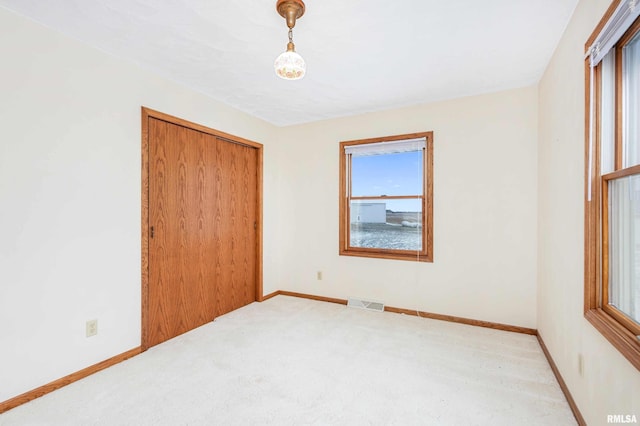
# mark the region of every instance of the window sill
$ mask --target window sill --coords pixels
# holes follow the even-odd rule
[[[369,258],[379,258],[395,260],[414,261],[433,263],[433,257],[423,253],[418,255],[414,252],[395,252],[366,249],[352,249],[340,250],[339,254],[343,256],[368,257]]]
[[[637,337],[627,329],[621,325],[607,313],[600,309],[592,309],[585,312],[585,318],[620,352],[636,369],[640,370],[640,342]]]

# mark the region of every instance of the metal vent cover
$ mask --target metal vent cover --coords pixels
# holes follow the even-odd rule
[[[378,312],[384,312],[384,303],[363,300],[361,299],[349,298],[348,301],[347,306],[350,307],[362,309],[370,310]]]

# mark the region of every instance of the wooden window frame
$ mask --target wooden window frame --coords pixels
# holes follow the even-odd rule
[[[427,262],[433,262],[433,132],[415,133],[359,140],[345,141],[340,143],[339,161],[340,171],[339,204],[339,255]],[[345,147],[349,146],[398,141],[418,138],[426,138],[426,144],[423,153],[423,194],[419,196],[412,195],[402,196],[373,196],[351,197],[349,193],[351,182],[350,167],[348,168],[350,158],[345,153]],[[422,251],[374,248],[350,247],[350,199],[364,199],[368,200],[375,199],[389,200],[396,199],[422,199]]]
[[[589,57],[585,61],[585,138],[585,260],[584,313],[585,317],[635,368],[640,369],[640,326],[625,314],[609,304],[609,298],[608,185],[611,180],[640,173],[640,165],[624,168],[622,163],[623,133],[623,100],[622,49],[640,30],[640,19],[637,19],[618,41],[615,47],[615,133],[614,171],[601,176],[601,70],[602,62],[593,71],[594,94],[590,94],[591,76]],[[619,0],[614,0],[585,45],[586,52],[618,6]],[[590,96],[594,96],[594,117],[590,116]],[[593,140],[591,144],[588,136],[593,125]]]

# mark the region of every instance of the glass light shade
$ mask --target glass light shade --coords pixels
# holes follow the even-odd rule
[[[289,80],[297,80],[304,77],[306,70],[306,65],[304,59],[299,54],[294,51],[290,51],[288,50],[278,56],[275,62],[274,66],[276,74],[281,78]]]

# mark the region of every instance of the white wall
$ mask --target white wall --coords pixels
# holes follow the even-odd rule
[[[332,120],[281,129],[279,148],[287,154],[288,161],[281,161],[281,188],[282,256],[286,268],[282,270],[282,289],[341,298],[360,297],[378,300],[392,306],[536,328],[537,156],[537,88],[521,89],[390,111]],[[338,162],[340,141],[409,133],[434,130],[434,263],[426,263],[338,256]],[[316,271],[323,271],[323,281],[316,280]]]
[[[277,128],[113,57],[74,41],[0,8],[0,227],[0,402],[137,346],[140,342],[140,221],[141,187],[140,106],[146,106],[265,144],[265,247],[273,246],[277,231],[277,218],[273,213],[273,200],[277,200],[277,153],[269,148]],[[271,251],[265,251],[265,292],[277,290],[277,263]],[[85,320],[99,319],[99,335],[85,339]]]
[[[584,266],[584,136],[585,111],[584,100],[584,44],[610,4],[610,0],[583,0],[579,4],[565,33],[539,86],[539,106],[540,134],[538,171],[539,175],[538,328],[563,376],[587,423],[591,425],[606,424],[608,414],[634,414],[640,417],[640,373],[621,355],[583,318]],[[584,356],[584,373],[581,377],[578,372],[578,354]]]

